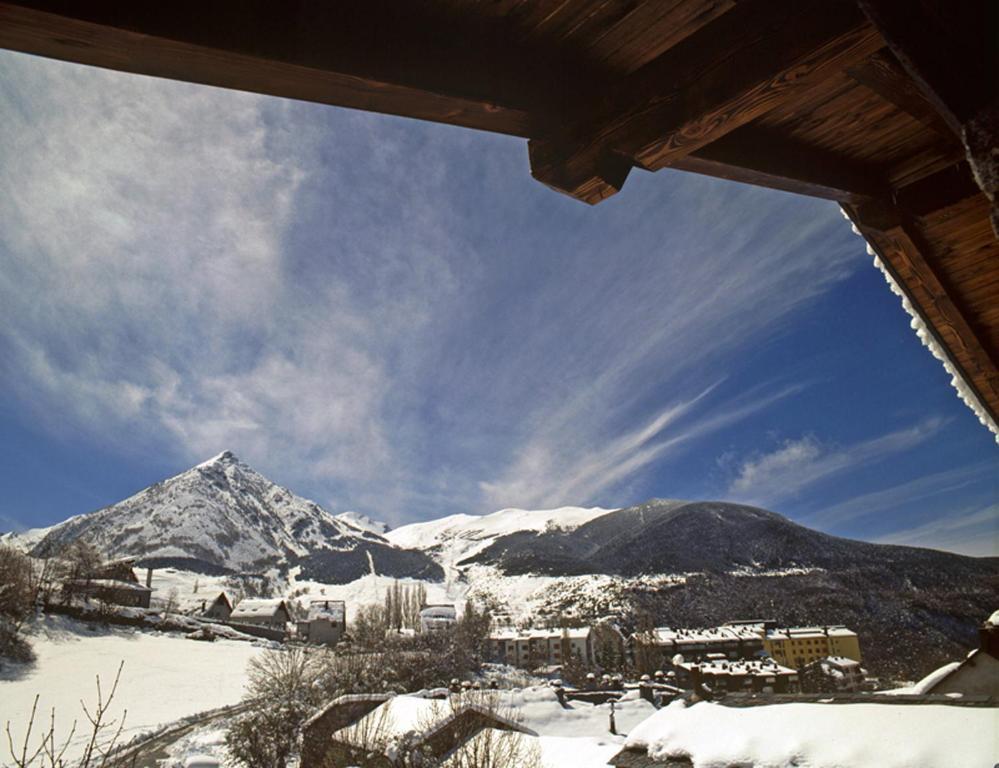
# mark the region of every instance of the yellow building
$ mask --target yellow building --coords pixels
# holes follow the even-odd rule
[[[825,627],[800,627],[769,630],[764,637],[764,651],[780,664],[796,669],[817,660],[832,656],[844,657],[860,662],[862,661],[857,633],[842,626],[827,626]]]

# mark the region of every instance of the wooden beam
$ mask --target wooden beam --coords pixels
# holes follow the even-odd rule
[[[906,217],[918,219],[950,208],[982,193],[972,174],[969,163],[962,161],[906,186],[892,190],[889,196],[866,202],[861,202],[856,209],[868,228],[883,232],[889,232],[901,226]]]
[[[880,178],[878,169],[861,165],[828,152],[796,142],[773,131],[749,124],[673,163],[673,168],[810,196],[846,202],[862,202],[888,193],[887,188]]]
[[[592,66],[575,54],[517,38],[508,24],[434,4],[370,0],[358,3],[319,2],[312,0],[242,0],[238,2],[175,0],[169,4],[128,0],[1,0],[0,5],[0,47],[33,54],[117,70],[425,119],[527,137],[547,128],[551,116],[565,112],[576,96],[576,81],[603,82]]]
[[[586,117],[558,135],[532,141],[531,151],[532,175],[556,189],[589,203],[598,202],[617,190],[600,173],[610,155],[619,155],[648,171],[664,168],[743,125],[879,49],[884,43],[853,4],[829,0],[747,0],[635,73],[619,87],[585,110]]]
[[[999,4],[993,0],[858,0],[863,11],[878,29],[905,70],[954,133],[962,139],[975,177],[990,202],[993,230],[999,239],[999,153],[994,152],[999,140]]]
[[[848,68],[847,72],[852,79],[876,93],[887,101],[948,139],[959,138],[909,76],[897,59],[888,48],[876,53],[866,60]]]
[[[858,0],[861,9],[878,29],[896,58],[956,135],[962,135],[964,125],[983,108],[996,104],[997,65],[997,4],[992,0]]]
[[[924,254],[932,252],[922,240],[918,227],[909,214],[890,203],[882,202],[861,208],[847,204],[842,206],[865,238],[872,246],[895,281],[905,292],[910,302],[938,343],[946,352],[952,364],[986,410],[994,423],[999,423],[999,366],[994,355],[997,350],[990,350],[966,320],[967,314],[948,289],[944,281]]]

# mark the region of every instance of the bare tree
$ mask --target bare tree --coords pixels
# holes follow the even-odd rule
[[[237,718],[231,723],[226,736],[227,747],[233,758],[249,768],[283,768],[292,756],[304,721],[324,700],[321,678],[326,668],[322,652],[311,653],[298,646],[280,650],[269,650],[249,663],[249,696],[257,704],[253,710]]]
[[[39,696],[36,695],[23,739],[18,747],[9,721],[4,725],[9,753],[15,768],[66,768],[71,765],[75,768],[108,768],[114,761],[127,713],[123,711],[121,718],[111,719],[108,715],[118,687],[124,661],[119,666],[110,690],[105,698],[100,678],[96,677],[97,691],[97,702],[92,708],[81,700],[81,705],[86,719],[89,724],[89,731],[82,756],[78,760],[68,761],[65,756],[77,731],[77,720],[73,722],[66,737],[57,736],[55,708],[51,710],[48,728],[42,732],[36,743],[32,743],[32,734],[35,728]]]
[[[167,593],[167,597],[162,610],[163,615],[173,614],[177,612],[179,605],[178,589],[176,587],[172,587]]]
[[[20,633],[23,623],[32,615],[38,592],[34,566],[30,558],[18,549],[5,545],[0,545],[0,658],[6,658],[18,661],[28,661],[32,659],[31,647]]]

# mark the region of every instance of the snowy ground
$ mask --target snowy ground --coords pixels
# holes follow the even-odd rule
[[[74,720],[84,721],[80,700],[90,703],[96,699],[96,677],[107,692],[121,661],[124,665],[111,716],[118,717],[127,709],[123,741],[189,715],[236,703],[243,696],[246,664],[264,650],[264,646],[235,641],[197,642],[174,634],[145,632],[127,627],[89,631],[86,624],[50,615],[33,628],[30,638],[38,660],[32,665],[0,671],[0,728],[9,720],[13,733],[20,738],[27,723],[36,694],[40,695],[39,710],[46,719],[54,706],[58,733],[67,734]],[[78,733],[66,758],[77,756],[83,745],[82,733]]]

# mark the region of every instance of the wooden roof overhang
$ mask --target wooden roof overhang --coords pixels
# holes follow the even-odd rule
[[[101,67],[434,121],[527,138],[532,176],[555,189],[592,205],[619,191],[632,170],[678,169],[836,200],[869,242],[966,387],[984,421],[995,428],[999,412],[999,219],[995,199],[999,179],[997,87],[997,3],[992,0],[416,0],[280,0],[138,2],[131,0],[0,0],[0,47]]]

